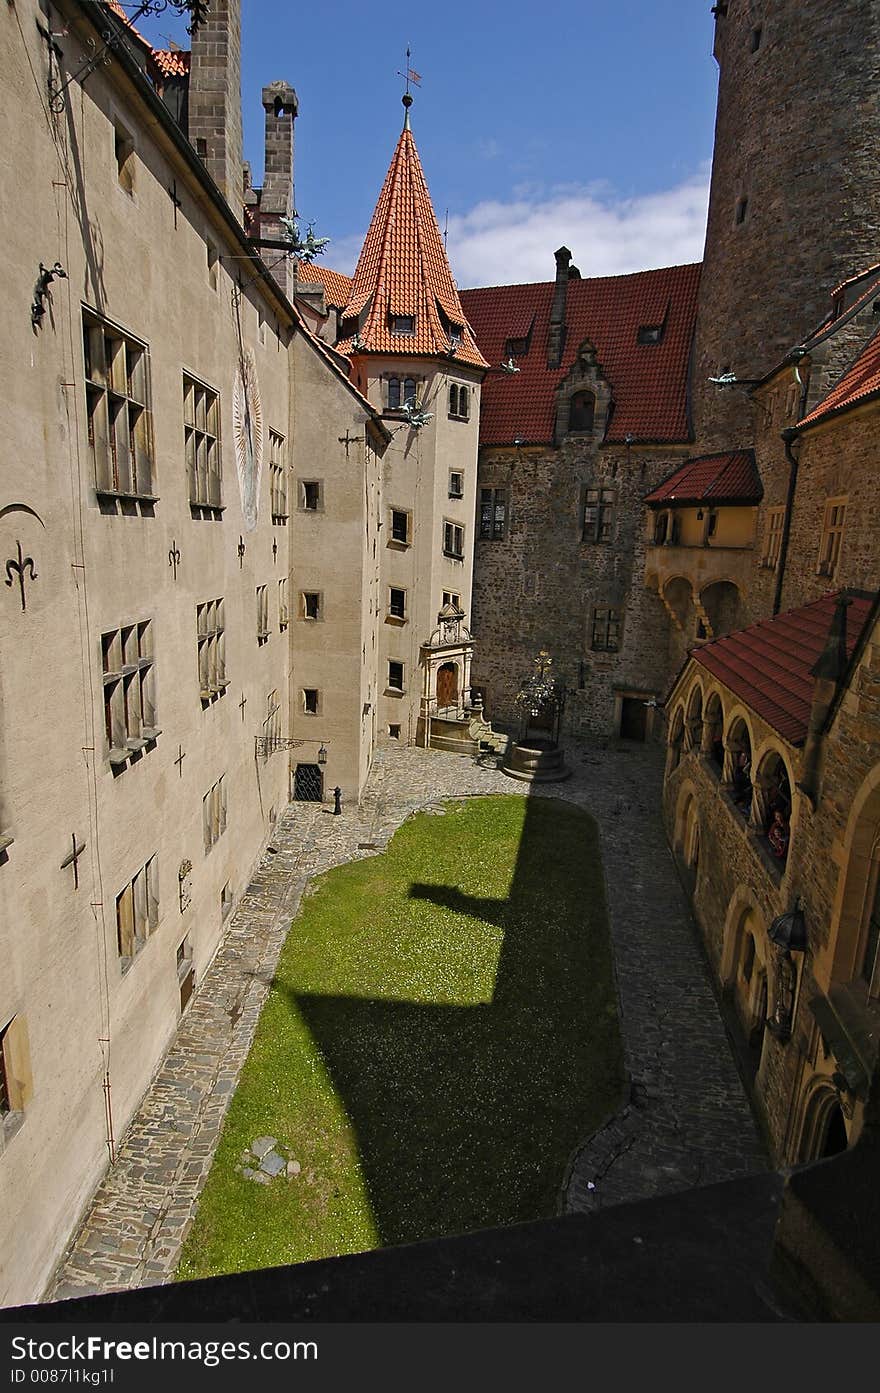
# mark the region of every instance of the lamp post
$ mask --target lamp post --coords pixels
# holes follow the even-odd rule
[[[782,1044],[789,1039],[793,1020],[795,995],[797,983],[797,972],[792,956],[792,952],[805,952],[808,945],[807,931],[805,917],[800,906],[800,899],[796,898],[793,908],[774,919],[768,929],[768,938],[777,948],[775,979],[776,1001],[772,1018],[767,1023],[767,1027]]]

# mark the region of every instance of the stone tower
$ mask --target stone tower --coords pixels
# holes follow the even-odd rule
[[[714,52],[720,71],[710,203],[694,355],[692,403],[698,449],[751,443],[751,411],[744,390],[713,387],[707,379],[729,370],[741,379],[758,379],[829,312],[829,293],[838,283],[880,259],[880,101],[880,4],[871,0],[717,0]]]
[[[212,0],[207,17],[193,33],[188,104],[188,135],[236,216],[242,218],[243,188],[243,141],[241,95],[241,0]]]

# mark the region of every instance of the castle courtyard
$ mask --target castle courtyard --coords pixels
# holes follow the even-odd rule
[[[572,778],[525,794],[497,768],[498,761],[400,747],[379,751],[360,808],[293,802],[287,808],[170,1049],[46,1294],[51,1299],[167,1282],[224,1263],[199,1241],[233,1191],[252,1204],[252,1230],[281,1189],[310,1197],[314,1210],[341,1216],[335,1252],[563,1211],[574,1212],[753,1173],[766,1165],[659,816],[660,752],[650,746],[609,742],[568,748]],[[379,894],[384,848],[406,821],[389,854],[410,850],[396,874],[415,910],[444,918],[447,971],[423,975],[425,960],[402,953],[383,984],[380,960],[353,943],[348,957],[325,949],[340,886],[332,876],[312,895],[306,888],[324,872],[347,864],[342,889],[390,923],[396,889],[384,909]],[[332,1184],[303,1150],[290,1100],[290,1134],[282,1134],[262,1043],[280,1009],[307,1026],[314,1048],[308,1068],[327,1072],[335,1087],[311,1095],[336,1114],[336,1144],[348,1132],[348,1155]],[[290,1172],[264,1184],[241,1176],[242,1151],[261,1139],[275,1141]],[[626,1078],[621,1097],[612,1013],[597,1032],[596,1013],[611,1008],[619,995]],[[245,1251],[246,1213],[241,1213],[242,1265],[292,1260],[287,1250]],[[602,867],[614,960],[612,985],[602,958]],[[509,857],[475,853],[492,822]],[[317,1255],[326,1236],[297,1235],[316,1246],[295,1258]],[[434,1195],[420,1190],[432,1154]],[[325,950],[308,965],[308,932]],[[216,1156],[230,1190],[209,1179]],[[541,990],[551,987],[553,1009],[541,1009]],[[420,875],[418,841],[431,846]],[[352,921],[339,919],[337,950]],[[204,1222],[196,1217],[203,1189],[207,1196]],[[560,994],[560,971],[576,979]],[[602,851],[590,847],[594,818]],[[580,913],[585,935],[570,932]],[[568,858],[568,878],[554,876]]]

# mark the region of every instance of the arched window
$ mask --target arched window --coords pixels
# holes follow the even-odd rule
[[[790,823],[792,808],[792,798],[789,778],[785,763],[779,755],[771,751],[764,758],[757,773],[755,796],[753,803],[752,818],[755,829],[766,837],[768,848],[776,860],[783,864],[787,861],[790,836]]]
[[[732,764],[730,793],[734,804],[745,818],[749,816],[753,796],[751,750],[751,744],[748,728],[741,718],[734,723],[728,738],[728,746],[732,753]]]
[[[873,893],[869,901],[870,907],[868,912],[865,939],[865,947],[862,957],[860,975],[870,992],[880,981],[880,918],[880,874],[877,873]]]
[[[416,399],[416,384],[415,379],[408,377],[404,381],[404,397],[403,399],[404,405],[411,404],[415,405]]]
[[[713,693],[706,703],[704,715],[704,728],[708,727],[706,734],[706,752],[709,757],[709,766],[720,779],[724,765],[723,722],[723,712],[720,698],[717,693]]]
[[[400,379],[397,377],[392,377],[388,379],[388,409],[393,410],[399,409],[401,404],[401,396]]]
[[[570,401],[569,412],[569,432],[588,432],[593,430],[595,408],[595,398],[591,392],[581,391],[574,394]]]
[[[670,730],[668,745],[667,765],[666,772],[667,776],[674,772],[680,762],[684,737],[684,717],[683,708],[679,706],[674,716]]]
[[[458,385],[454,384],[450,387],[449,398],[449,413],[452,415],[458,415],[459,393]]]
[[[467,387],[462,385],[459,390],[459,415],[463,417],[467,417],[469,412],[469,391]]]
[[[686,746],[687,750],[700,751],[702,738],[702,728],[703,706],[702,693],[699,687],[695,687],[689,703],[686,726]]]

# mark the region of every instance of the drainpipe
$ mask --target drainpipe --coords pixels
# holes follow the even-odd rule
[[[798,437],[797,427],[790,427],[782,431],[781,435],[790,469],[782,532],[772,613],[775,617],[780,611],[785,570],[798,471],[798,461],[792,453],[792,444]],[[805,414],[809,384],[809,374],[801,378],[797,363],[794,369],[795,375],[801,386],[801,391],[798,416],[801,420]],[[806,355],[803,350],[797,350],[798,361]]]

